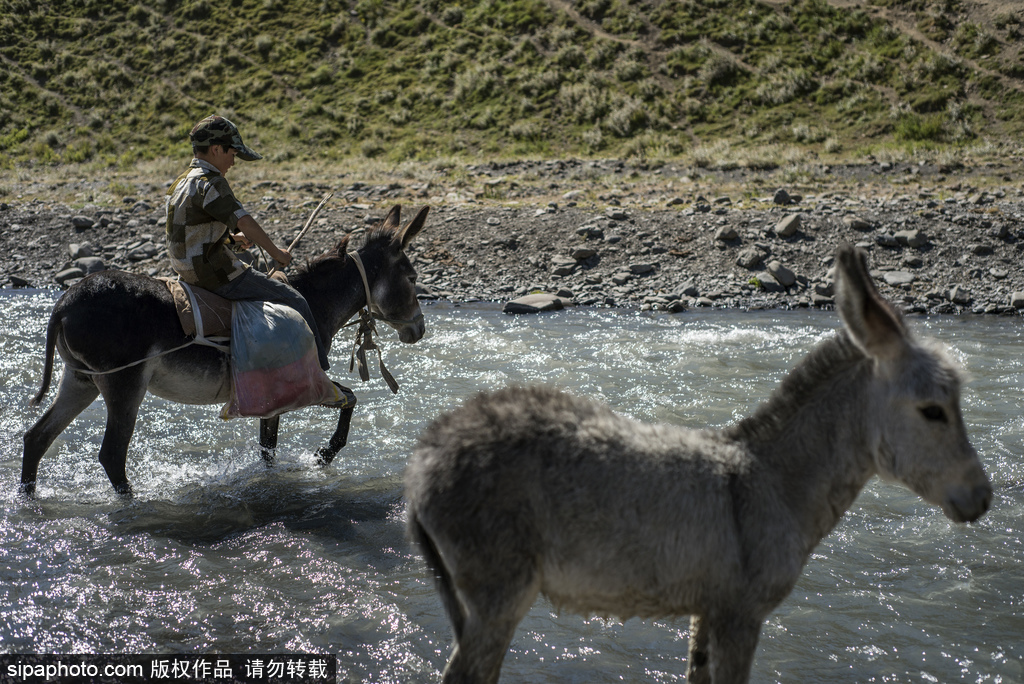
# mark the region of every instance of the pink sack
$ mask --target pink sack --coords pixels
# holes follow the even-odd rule
[[[244,416],[270,418],[293,409],[338,401],[344,396],[320,367],[313,334],[301,315],[290,307],[272,302],[250,301],[233,301],[232,306],[231,362],[231,394],[228,402],[221,410],[222,419]]]

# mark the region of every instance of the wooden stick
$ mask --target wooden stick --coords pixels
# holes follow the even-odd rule
[[[315,218],[327,202],[333,197],[333,193],[329,193],[324,197],[313,211],[307,221],[305,225],[289,246],[288,251],[291,252],[311,226]]]
[[[313,211],[302,229],[289,246],[287,251],[291,252],[311,226],[315,218],[328,201],[333,197],[333,193],[328,193],[319,203]],[[274,264],[267,273],[272,276],[278,269],[276,262],[270,261]]]

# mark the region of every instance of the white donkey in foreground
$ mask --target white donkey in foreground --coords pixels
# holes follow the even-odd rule
[[[934,345],[915,341],[899,316],[875,291],[863,253],[848,246],[839,250],[840,313],[846,328],[816,348],[788,375],[770,399],[751,416],[723,431],[694,431],[633,421],[599,404],[546,388],[513,388],[477,396],[427,427],[405,472],[409,531],[436,575],[443,604],[454,629],[456,644],[444,674],[444,682],[496,682],[515,628],[541,592],[558,608],[584,614],[649,617],[692,615],[688,681],[722,683],[748,681],[762,622],[793,588],[813,548],[832,529],[873,474],[901,481],[956,522],[974,521],[988,510],[993,491],[966,434],[960,410],[960,377],[952,361]]]

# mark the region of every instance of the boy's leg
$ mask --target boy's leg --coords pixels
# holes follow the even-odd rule
[[[320,365],[323,370],[328,370],[330,366],[327,356],[327,352],[308,304],[302,295],[290,285],[249,268],[240,276],[213,291],[217,294],[231,300],[248,300],[271,301],[292,307],[303,317],[312,332],[317,348]]]

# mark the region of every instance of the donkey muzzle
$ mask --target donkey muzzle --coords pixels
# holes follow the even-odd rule
[[[957,485],[949,489],[942,507],[946,516],[955,522],[973,522],[980,518],[990,507],[993,495],[991,486],[987,481],[972,487],[968,485]]]

